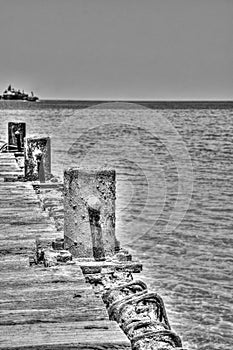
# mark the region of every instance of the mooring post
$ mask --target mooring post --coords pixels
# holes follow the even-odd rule
[[[88,172],[80,169],[70,169],[64,172],[64,240],[65,248],[70,250],[74,257],[87,258],[93,258],[96,260],[104,260],[106,256],[113,255],[117,244],[115,234],[115,170],[110,170],[92,171]]]
[[[8,151],[11,152],[23,152],[24,146],[24,139],[26,135],[26,123],[22,122],[9,122],[8,125]]]
[[[42,138],[26,138],[25,157],[25,178],[30,181],[38,180],[42,183],[50,179],[51,173],[51,143],[49,137]]]

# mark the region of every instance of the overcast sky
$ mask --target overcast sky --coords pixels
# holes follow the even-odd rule
[[[80,99],[226,99],[233,100],[233,0],[0,0],[0,94],[10,82],[15,87],[30,91],[34,90],[41,98]]]

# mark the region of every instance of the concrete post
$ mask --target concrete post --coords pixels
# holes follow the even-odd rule
[[[115,228],[115,170],[105,170],[88,172],[80,169],[71,169],[64,172],[64,238],[65,248],[70,250],[74,257],[93,258],[96,260],[102,260],[108,255],[113,255],[116,247]]]
[[[20,122],[9,122],[8,125],[8,151],[11,152],[23,152],[24,146],[24,139],[26,135],[26,123]]]
[[[26,139],[25,158],[25,178],[30,181],[40,180],[42,183],[50,179],[51,171],[51,145],[49,136],[42,138],[30,138]]]

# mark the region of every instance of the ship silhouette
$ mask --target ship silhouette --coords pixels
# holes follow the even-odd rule
[[[31,95],[30,95],[24,92],[24,90],[14,89],[10,84],[7,89],[4,91],[2,96],[1,97],[2,99],[7,100],[19,100],[35,102],[36,101],[39,99],[36,95],[35,97],[33,92],[31,92]]]

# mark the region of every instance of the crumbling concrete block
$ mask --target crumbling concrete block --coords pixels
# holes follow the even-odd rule
[[[64,239],[58,238],[56,239],[54,240],[56,241],[52,241],[52,248],[55,250],[64,250]]]
[[[44,252],[52,248],[52,244],[51,239],[41,239],[37,238],[35,242],[35,259],[37,264],[42,263],[43,263],[44,259]]]
[[[65,248],[70,250],[74,257],[93,258],[96,260],[103,260],[108,255],[113,255],[118,244],[115,235],[115,170],[107,170],[86,172],[85,170],[75,169],[65,170],[64,179],[64,230]]]
[[[121,262],[132,261],[132,255],[130,254],[129,253],[127,250],[121,248],[115,255],[114,258],[115,259]]]
[[[24,148],[24,139],[26,136],[26,123],[20,122],[9,122],[8,125],[8,151],[13,152],[22,152]]]
[[[25,157],[25,179],[29,181],[34,181],[38,180],[42,183],[50,179],[51,175],[51,145],[49,136],[42,138],[26,138]]]
[[[37,259],[35,255],[30,255],[29,258],[29,266],[37,265]]]
[[[46,250],[45,252],[44,250],[43,261],[45,267],[50,267],[58,265],[57,256],[57,252],[53,250]]]
[[[70,252],[66,250],[59,250],[61,251],[50,249],[52,250],[45,250],[44,255],[44,266],[47,267],[55,266],[59,264],[60,263],[66,263],[70,261],[72,261],[72,256]]]
[[[109,271],[106,270],[104,273],[100,273],[85,275],[86,281],[91,284],[92,284],[94,290],[96,294],[100,294],[102,296],[105,291],[118,286],[124,284],[132,282],[133,278],[132,274],[129,272],[118,272],[114,270],[109,269]]]

